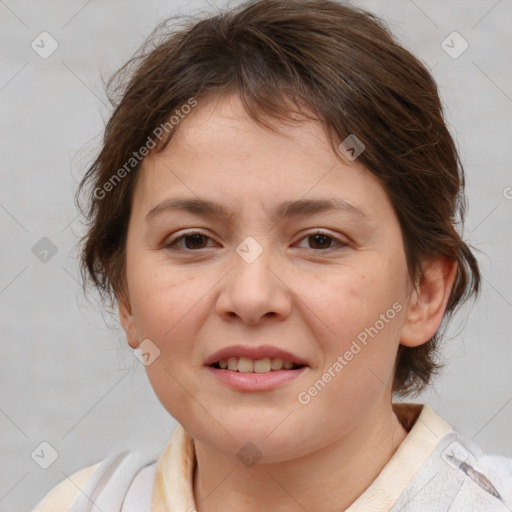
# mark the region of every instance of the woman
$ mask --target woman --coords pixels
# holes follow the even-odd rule
[[[179,424],[158,461],[139,453],[119,454],[77,473],[49,493],[35,510],[117,510],[186,511],[251,510],[314,511],[510,510],[512,503],[512,460],[484,454],[425,405],[400,403],[398,399],[425,388],[436,369],[435,356],[442,322],[480,288],[478,262],[455,228],[464,216],[464,174],[452,137],[447,130],[435,82],[422,64],[396,42],[381,21],[365,11],[327,0],[260,0],[190,24],[163,37],[120,70],[121,97],[106,128],[102,150],[82,181],[80,192],[87,190],[88,233],[83,237],[83,273],[117,308],[128,342],[145,366],[156,396]]]

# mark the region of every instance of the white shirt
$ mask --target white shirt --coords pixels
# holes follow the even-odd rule
[[[409,433],[374,481],[345,512],[472,512],[510,512],[512,508],[512,459],[493,455],[484,455],[477,445],[454,430],[427,406],[416,404],[393,404],[394,411]],[[104,512],[195,512],[193,478],[196,461],[193,440],[179,424],[158,460],[154,460],[140,452],[132,452],[110,457],[101,462],[77,472],[54,488],[36,507],[32,512],[83,512],[100,510]]]

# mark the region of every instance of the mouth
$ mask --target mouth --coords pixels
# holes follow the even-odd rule
[[[306,360],[290,352],[273,346],[267,345],[257,347],[253,346],[239,345],[224,348],[210,355],[207,359],[204,364],[215,369],[245,373],[267,373],[272,371],[287,370],[296,370],[308,365]]]
[[[236,346],[226,347],[214,353],[205,361],[205,365],[218,382],[238,391],[251,392],[269,391],[296,380],[310,368],[306,360],[290,352],[271,346],[248,346],[238,345]]]
[[[248,357],[230,357],[228,358],[224,358],[208,366],[221,370],[244,373],[267,373],[282,370],[297,370],[305,366],[304,364],[299,364],[287,359],[275,357],[273,358],[267,357],[255,360]]]

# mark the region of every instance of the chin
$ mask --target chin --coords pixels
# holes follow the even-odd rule
[[[247,457],[258,460],[262,463],[277,463],[293,459],[306,453],[309,448],[305,445],[305,440],[296,436],[301,429],[296,428],[292,422],[283,421],[287,414],[269,416],[265,421],[261,421],[261,414],[244,412],[244,420],[225,418],[221,426],[216,424],[214,429],[209,427],[211,422],[184,426],[191,436],[227,454],[238,457],[242,461]]]

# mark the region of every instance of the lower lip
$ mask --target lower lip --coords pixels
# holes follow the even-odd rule
[[[302,375],[308,367],[304,366],[295,370],[275,370],[265,373],[247,373],[222,369],[218,369],[210,366],[205,367],[214,374],[213,375],[223,383],[233,388],[244,391],[264,391],[273,389]]]

